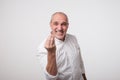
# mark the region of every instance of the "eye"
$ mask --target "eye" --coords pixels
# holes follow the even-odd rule
[[[58,24],[58,22],[54,22],[53,25],[57,26]]]
[[[68,26],[68,23],[66,22],[64,22],[60,25],[67,26]]]

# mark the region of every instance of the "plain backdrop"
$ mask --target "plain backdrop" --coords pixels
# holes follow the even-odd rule
[[[50,29],[49,25],[50,17],[54,12],[60,11],[64,12],[68,15],[69,19],[69,24],[70,22],[68,33],[72,34],[76,36],[80,45],[83,59],[85,65],[86,73],[88,80],[120,80],[120,1],[118,0],[0,0],[0,80],[41,80],[40,69],[39,70],[40,65],[38,60],[36,56],[37,52],[37,49],[42,40],[49,34]]]

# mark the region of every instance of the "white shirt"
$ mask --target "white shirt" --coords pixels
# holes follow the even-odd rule
[[[55,38],[55,42],[57,50],[56,51],[56,60],[58,72],[56,76],[51,75],[46,71],[47,59],[47,51],[44,47],[45,41],[47,40],[44,40],[42,44],[39,46],[38,51],[39,55],[38,53],[40,59],[40,63],[41,69],[42,67],[41,73],[44,73],[45,76],[41,76],[45,79],[42,80],[83,80],[82,73],[85,73],[84,66],[81,55],[79,46],[75,36],[68,34],[67,33],[64,41],[62,41],[60,40]]]

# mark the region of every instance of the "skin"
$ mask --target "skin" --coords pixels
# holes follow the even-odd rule
[[[50,25],[52,32],[52,34],[57,38],[63,41],[64,41],[65,36],[68,28],[68,22],[67,18],[64,14],[58,13],[56,14],[52,17],[51,23],[50,21]]]
[[[64,41],[65,37],[68,27],[68,23],[67,18],[64,14],[58,13],[53,15],[51,20],[50,25],[52,31],[50,35],[47,39],[45,44],[45,48],[46,48],[48,52],[48,57],[47,55],[48,59],[47,57],[48,61],[46,68],[46,70],[49,72],[47,73],[51,73],[50,74],[55,76],[57,73],[56,57],[56,48],[54,39],[55,37],[59,39],[60,40]]]
[[[50,22],[50,26],[52,31],[51,32],[51,33],[47,39],[45,43],[45,48],[46,48],[48,52],[47,59],[48,60],[46,68],[47,72],[52,75],[55,76],[57,73],[58,72],[56,62],[56,49],[55,40],[54,39],[56,38],[63,41],[65,40],[65,38],[68,27],[69,23],[68,25],[68,18],[67,17],[64,13],[58,12],[54,14],[53,14]],[[84,80],[87,80],[85,74],[83,74],[83,76]]]

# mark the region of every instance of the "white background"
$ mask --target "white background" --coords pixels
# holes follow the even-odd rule
[[[66,13],[68,15],[70,23],[68,33],[74,34],[77,38],[80,45],[83,58],[86,70],[86,73],[88,80],[120,80],[120,1],[118,0],[64,0],[0,0],[0,80],[41,80],[40,70],[39,68],[40,66],[36,57],[37,49],[40,43],[46,36],[49,32],[50,31],[49,24],[50,17],[54,12],[58,11],[62,11]]]

